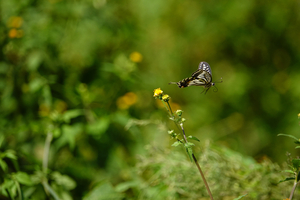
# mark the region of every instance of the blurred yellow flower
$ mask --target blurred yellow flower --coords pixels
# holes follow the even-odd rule
[[[300,113],[298,113],[298,118],[300,118]]]
[[[154,95],[152,96],[157,97],[163,93],[163,91],[159,88],[158,88],[154,90]]]
[[[41,104],[39,107],[39,115],[44,117],[49,116],[50,112],[50,107],[45,104]]]
[[[23,25],[23,19],[21,17],[15,16],[13,16],[9,18],[8,23],[8,27],[17,28],[21,27],[22,23]]]
[[[118,108],[124,110],[129,108],[129,107],[137,102],[137,96],[136,94],[132,92],[129,92],[124,95],[118,98],[116,103]]]
[[[132,52],[130,55],[130,60],[137,63],[137,62],[141,62],[143,58],[143,56],[138,52]]]
[[[10,30],[8,34],[9,37],[12,38],[21,38],[23,35],[23,30],[18,30],[14,28]]]
[[[59,113],[64,113],[66,111],[68,106],[67,103],[61,100],[59,100],[55,102],[55,110]]]

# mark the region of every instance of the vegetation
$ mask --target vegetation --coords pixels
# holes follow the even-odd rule
[[[246,0],[225,2],[205,1],[151,1],[129,0],[113,1],[101,0],[73,1],[67,0],[25,1],[5,0],[0,2],[0,179],[0,199],[85,199],[210,199],[196,166],[190,161],[191,149],[199,163],[215,199],[233,199],[246,194],[242,199],[272,199],[299,198],[298,181],[299,168],[298,151],[287,138],[277,137],[278,133],[293,134],[294,140],[298,138],[299,128],[296,116],[299,112],[300,86],[300,42],[298,34],[300,30],[298,4],[297,0],[268,2]],[[162,103],[152,98],[154,88],[160,87],[173,98],[169,101],[173,111],[184,110],[184,131],[201,141],[189,146],[187,154],[182,144],[174,147],[167,130],[178,132],[173,122],[169,120]],[[205,95],[199,87],[180,88],[167,84],[190,76],[197,68],[201,60],[210,63],[214,82],[222,78],[223,82],[216,85],[219,92],[209,90]],[[286,161],[286,151],[294,157]],[[282,171],[289,169],[292,178]]]

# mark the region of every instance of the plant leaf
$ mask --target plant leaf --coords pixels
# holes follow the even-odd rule
[[[4,153],[6,157],[14,160],[17,160],[17,156],[15,154],[17,153],[13,150],[9,149],[10,150],[6,150]]]
[[[174,146],[175,147],[183,143],[179,142],[181,141],[177,141],[175,142],[170,146]]]
[[[245,195],[240,196],[234,199],[234,200],[238,200],[241,199],[247,195],[249,194],[245,194]]]
[[[56,171],[51,174],[52,177],[59,186],[64,188],[68,190],[71,190],[75,188],[76,187],[76,183],[73,179],[66,175],[63,175]]]
[[[190,139],[195,140],[199,142],[201,141],[196,137],[190,135],[190,136],[187,137]]]
[[[294,171],[290,170],[283,170],[282,172],[290,173],[294,174]]]
[[[15,175],[15,177],[18,181],[19,182],[22,184],[27,185],[29,186],[33,184],[30,177],[27,173],[23,172],[17,172]]]
[[[5,173],[8,167],[6,163],[7,162],[4,162],[1,158],[0,161],[0,166]]]
[[[297,172],[300,167],[300,159],[293,159],[292,161],[293,167],[297,169]]]
[[[65,122],[68,123],[69,123],[72,118],[75,118],[79,116],[84,114],[83,110],[81,109],[72,109],[74,110],[69,110],[64,113],[63,113],[62,117]]]
[[[285,179],[278,182],[278,183],[287,182],[285,181],[295,180],[295,178],[293,177],[289,177]]]
[[[279,134],[276,136],[284,136],[292,138],[296,140],[297,141],[299,141],[299,139],[292,135],[284,134]]]
[[[190,144],[188,143],[186,143],[184,144],[186,149],[187,153],[188,154],[191,161],[192,163],[193,161],[193,157],[192,159],[193,152]],[[193,144],[192,142],[191,144]]]

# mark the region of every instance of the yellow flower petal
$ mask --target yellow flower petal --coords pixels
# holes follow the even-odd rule
[[[154,97],[157,97],[163,93],[163,91],[159,88],[158,88],[154,90]]]

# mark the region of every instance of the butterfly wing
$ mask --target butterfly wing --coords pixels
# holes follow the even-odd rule
[[[212,74],[210,66],[207,62],[200,62],[198,69],[191,75],[191,77],[183,79],[182,81],[176,82],[172,82],[168,84],[177,84],[179,88],[182,88],[194,85],[197,86],[202,86],[206,89],[204,89],[205,93],[208,91],[211,86],[214,86],[214,84],[212,81]]]
[[[203,61],[204,62],[200,62],[198,69],[200,69],[207,72],[212,76],[212,74],[210,66],[208,63]]]

